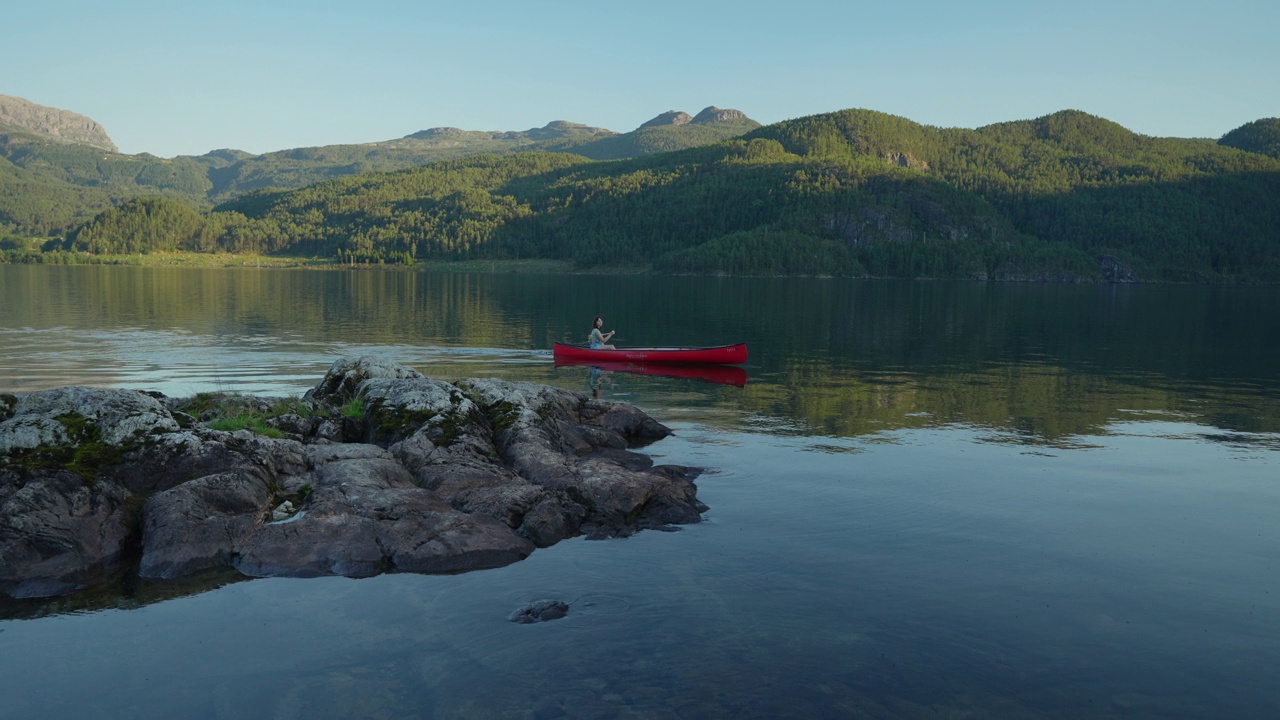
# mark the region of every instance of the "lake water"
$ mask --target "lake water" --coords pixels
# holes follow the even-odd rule
[[[0,266],[0,393],[79,384],[155,389],[180,397],[204,390],[298,396],[340,355],[378,353],[445,380],[494,375],[589,391],[588,368],[553,366],[552,341],[584,341],[592,316],[602,314],[620,345],[750,344],[746,386],[617,372],[598,377],[601,396],[635,403],[677,432],[645,450],[662,462],[706,466],[698,496],[711,507],[701,524],[610,541],[568,540],[507,568],[453,576],[387,575],[369,579],[207,579],[181,584],[131,584],[42,606],[8,605],[0,622],[0,718],[828,718],[1275,718],[1280,709],[1280,288],[1018,285],[347,271]],[[543,597],[571,602],[566,619],[535,625],[508,623],[510,612]]]

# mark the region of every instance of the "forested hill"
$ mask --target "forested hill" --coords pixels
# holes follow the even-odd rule
[[[668,111],[648,121],[632,132],[595,139],[589,142],[569,147],[558,147],[550,143],[545,150],[566,150],[596,160],[622,159],[680,150],[709,144],[740,136],[759,127],[760,123],[753,120],[740,111],[709,106],[693,116],[681,111]]]
[[[1213,141],[1149,137],[1135,134],[1112,122],[1077,111],[1064,111],[1033,120],[1003,123],[972,130],[932,128],[881,113],[853,110],[779,123],[754,132],[746,137],[775,140],[791,153],[837,158],[878,157],[907,166],[982,197],[1009,219],[1021,234],[1080,249],[1090,254],[1131,259],[1149,278],[1182,279],[1261,276],[1280,280],[1280,161],[1257,152],[1244,152]]]
[[[1274,158],[1280,159],[1280,118],[1268,118],[1251,122],[1224,135],[1219,142],[1224,145],[1252,152],[1264,154]]]
[[[389,141],[292,149],[256,155],[236,150],[216,150],[204,155],[161,158],[149,154],[121,155],[95,121],[76,114],[0,95],[0,187],[0,230],[23,235],[41,235],[67,230],[80,221],[125,200],[151,194],[182,199],[203,208],[264,188],[297,188],[340,177],[419,166],[440,160],[480,154],[505,154],[534,150],[575,152],[594,159],[632,157],[703,145],[738,136],[760,126],[739,111],[708,108],[686,124],[642,128],[626,134],[561,120],[524,131],[471,131],[454,128],[432,128]],[[14,167],[28,172],[15,174]]]
[[[253,193],[201,217],[169,205],[135,203],[102,215],[69,237],[71,247],[110,253],[146,237],[148,245],[130,251],[164,248],[328,255],[355,261],[407,262],[436,258],[562,257],[586,266],[654,267],[657,271],[1057,280],[1280,281],[1280,160],[1207,141],[1148,138],[1087,114],[1071,111],[971,130],[931,128],[880,112],[852,110],[781,122],[715,145],[622,161],[590,162],[580,156],[540,152],[453,160],[399,172],[363,174],[293,191]]]
[[[456,128],[433,128],[387,142],[296,149],[243,158],[226,168],[211,171],[210,199],[222,202],[250,191],[272,188],[298,188],[325,180],[378,170],[394,170],[480,154],[507,154],[540,150],[578,154],[593,159],[629,158],[705,145],[741,135],[761,125],[739,112],[707,108],[731,115],[724,118],[699,114],[703,120],[660,127],[642,127],[634,131],[621,134],[608,130],[565,121],[554,121],[545,126],[524,131],[469,131]]]

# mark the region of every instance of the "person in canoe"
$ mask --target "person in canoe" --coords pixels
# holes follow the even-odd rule
[[[616,349],[614,345],[606,344],[614,336],[616,331],[610,331],[602,334],[603,320],[601,316],[595,316],[589,336],[589,347],[592,349],[603,349],[612,350]]]

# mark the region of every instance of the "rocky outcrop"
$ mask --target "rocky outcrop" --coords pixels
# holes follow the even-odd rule
[[[569,605],[563,601],[555,600],[540,600],[532,603],[512,613],[508,619],[512,622],[520,624],[530,624],[560,619],[568,615]]]
[[[714,106],[708,106],[692,118],[691,122],[696,123],[705,123],[748,119],[744,112],[734,109],[721,109]]]
[[[619,537],[647,528],[698,521],[703,510],[692,481],[699,471],[679,466],[657,466],[632,448],[668,435],[670,431],[634,407],[540,385],[484,379],[445,383],[377,357],[341,358],[292,411],[264,419],[262,426],[283,437],[212,429],[190,402],[128,390],[62,388],[18,397],[0,417],[0,592],[15,598],[46,597],[73,591],[105,572],[135,573],[144,578],[173,579],[223,567],[251,576],[368,576],[388,571],[453,572],[502,566],[570,536]],[[241,405],[253,409],[271,405],[259,399]]]
[[[455,137],[464,135],[468,132],[459,128],[446,126],[430,128],[406,136],[406,138],[428,140]]]
[[[114,152],[119,151],[101,125],[89,118],[69,111],[39,105],[19,97],[0,95],[0,125],[22,130],[56,141],[83,144]]]
[[[1097,256],[1103,277],[1110,283],[1135,283],[1140,281],[1132,267],[1113,256],[1106,254],[1101,254]]]
[[[640,125],[639,128],[665,126],[677,126],[687,124],[693,120],[693,117],[686,113],[681,111],[669,110]]]
[[[681,111],[669,110],[642,124],[639,128],[670,126],[679,126],[694,123],[701,124],[737,120],[748,120],[746,114],[736,109],[723,109],[713,106],[709,106],[693,116]]]
[[[880,155],[891,163],[901,167],[914,169],[928,172],[930,168],[927,162],[918,159],[910,153],[896,152],[890,152],[886,151]]]

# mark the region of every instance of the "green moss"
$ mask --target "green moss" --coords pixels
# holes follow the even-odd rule
[[[14,413],[18,400],[16,396],[5,393],[0,393],[0,421],[10,418]]]
[[[341,406],[339,410],[343,417],[352,418],[360,418],[364,417],[365,411],[365,407],[362,399],[356,398]]]
[[[428,436],[435,444],[445,446],[453,444],[462,434],[463,422],[453,415],[447,415],[437,422],[432,424]]]
[[[212,413],[214,417],[205,423],[210,429],[233,432],[244,429],[269,438],[282,438],[286,436],[284,432],[267,424],[269,418],[290,414],[308,417],[315,415],[313,409],[301,399],[293,398],[278,400],[264,409],[264,402],[258,399],[214,393],[199,393],[176,407],[178,411],[199,417]]]
[[[282,438],[286,435],[280,430],[266,424],[266,418],[258,414],[248,413],[231,417],[219,418],[207,423],[210,429],[233,432],[240,430],[248,430],[256,434],[272,438]]]
[[[432,420],[437,416],[430,411],[397,409],[385,410],[380,406],[373,409],[369,415],[377,420],[374,429],[374,442],[390,442],[407,437]],[[432,440],[438,444],[448,444],[448,441],[438,440],[433,436]],[[456,429],[451,428],[452,435],[456,437]]]
[[[79,413],[74,412],[62,414],[53,418],[63,426],[70,441],[75,442],[84,439],[86,434],[91,432],[96,436],[96,426],[90,423],[86,417]]]
[[[314,417],[316,413],[312,406],[308,403],[299,398],[286,398],[276,400],[268,409],[266,413],[268,417],[277,417],[285,415],[296,415],[303,418],[309,418]]]
[[[42,445],[34,448],[11,451],[7,459],[7,464],[25,473],[30,473],[45,470],[55,470],[65,468],[73,460],[75,448],[71,446],[54,446]]]
[[[506,401],[501,401],[484,409],[496,436],[512,426],[519,419],[520,413],[519,408],[513,403]]]
[[[197,394],[178,405],[176,409],[181,412],[198,417],[200,415],[210,410],[220,407],[223,400],[224,396],[218,393],[202,392]]]
[[[88,482],[93,482],[101,470],[120,464],[126,451],[126,447],[110,445],[100,442],[89,442],[76,447],[70,461],[66,466],[67,469],[77,473]]]
[[[34,448],[12,452],[9,456],[9,464],[25,472],[47,471],[63,469],[76,473],[88,483],[93,483],[102,472],[121,463],[126,453],[138,447],[137,439],[117,445],[108,444],[102,440],[98,426],[80,413],[71,412],[53,418],[62,425],[67,435],[67,443],[58,445],[42,445]]]

